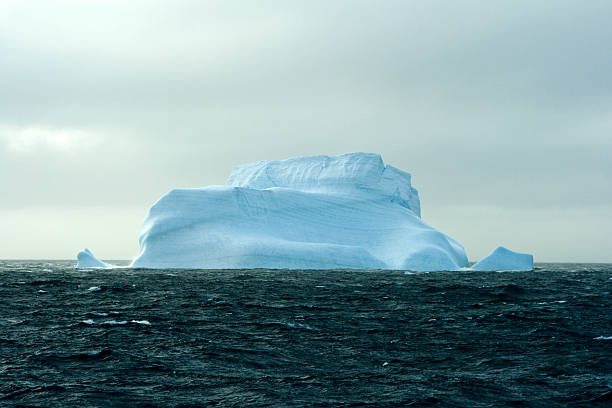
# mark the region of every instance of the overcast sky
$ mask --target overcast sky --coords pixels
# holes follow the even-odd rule
[[[0,258],[72,258],[86,245],[101,259],[130,259],[138,253],[137,235],[148,208],[170,188],[224,184],[233,164],[314,154],[337,154],[355,151],[378,152],[387,163],[410,172],[420,193],[423,219],[464,244],[470,260],[477,260],[501,244],[515,250],[534,253],[536,261],[612,262],[612,1],[398,1],[312,0],[246,1],[108,1],[3,0],[0,4]]]

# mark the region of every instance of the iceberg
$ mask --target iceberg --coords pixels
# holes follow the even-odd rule
[[[471,268],[472,270],[487,271],[506,271],[510,270],[515,271],[529,271],[533,270],[533,256],[529,254],[515,252],[501,246],[498,246],[491,254],[475,264]]]
[[[382,269],[422,271],[467,270],[468,261],[464,248],[455,240],[425,223],[421,218],[420,202],[417,190],[412,186],[410,174],[383,162],[381,155],[369,153],[350,153],[337,156],[322,155],[275,161],[260,161],[234,167],[225,185],[171,190],[157,201],[148,212],[139,237],[140,251],[130,266],[134,268],[177,269]],[[98,260],[87,249],[80,253],[78,267],[113,267]],[[495,251],[496,269],[507,261],[511,269],[515,269],[519,258]],[[487,267],[493,264],[486,258],[475,265]]]
[[[79,268],[112,268],[113,266],[97,259],[89,249],[85,248],[84,250],[78,253],[77,258],[78,261],[76,267]]]
[[[397,269],[423,271],[440,270],[457,270],[469,264],[463,247],[453,239],[423,222],[420,217],[420,203],[417,190],[412,187],[410,174],[384,163],[379,154],[351,153],[345,155],[301,157],[278,161],[263,161],[234,167],[226,185],[172,190],[156,202],[147,215],[139,238],[140,252],[130,266],[142,268],[180,268],[227,269],[258,268],[285,269]]]

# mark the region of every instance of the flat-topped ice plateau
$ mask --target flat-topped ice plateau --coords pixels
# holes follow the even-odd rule
[[[171,190],[154,204],[147,215],[139,238],[140,252],[130,265],[135,268],[226,269],[260,268],[281,269],[392,269],[422,271],[457,270],[468,267],[468,260],[463,247],[456,241],[422,221],[418,192],[412,187],[410,174],[384,163],[379,154],[351,153],[342,155],[302,157],[279,161],[263,161],[234,167],[226,185]],[[495,266],[504,270],[504,262],[512,262],[513,257],[506,253]],[[89,252],[84,258],[90,266],[96,258]]]

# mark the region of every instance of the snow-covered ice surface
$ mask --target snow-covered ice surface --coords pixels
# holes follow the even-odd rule
[[[531,254],[527,254],[515,252],[501,246],[498,246],[491,254],[472,266],[471,270],[497,271],[502,270],[525,271],[529,271],[533,270],[533,257]]]
[[[163,196],[148,212],[140,237],[140,253],[130,266],[149,268],[205,268],[352,269],[398,269],[424,271],[439,270],[456,270],[468,265],[465,251],[459,243],[421,220],[418,192],[411,186],[411,174],[385,164],[378,154],[352,153],[333,157],[325,156],[303,157],[279,161],[264,161],[234,167],[226,185],[191,189],[175,189]]]
[[[113,266],[97,259],[89,249],[85,248],[84,250],[78,253],[77,258],[78,261],[76,267],[79,268],[110,268]]]

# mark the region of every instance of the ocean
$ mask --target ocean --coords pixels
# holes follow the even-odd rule
[[[612,264],[537,264],[534,272],[453,272],[407,273],[402,271],[176,270],[75,270],[73,261],[0,261],[0,407],[17,406],[55,407],[81,406],[180,407],[218,406],[255,407],[573,407],[612,406]]]

